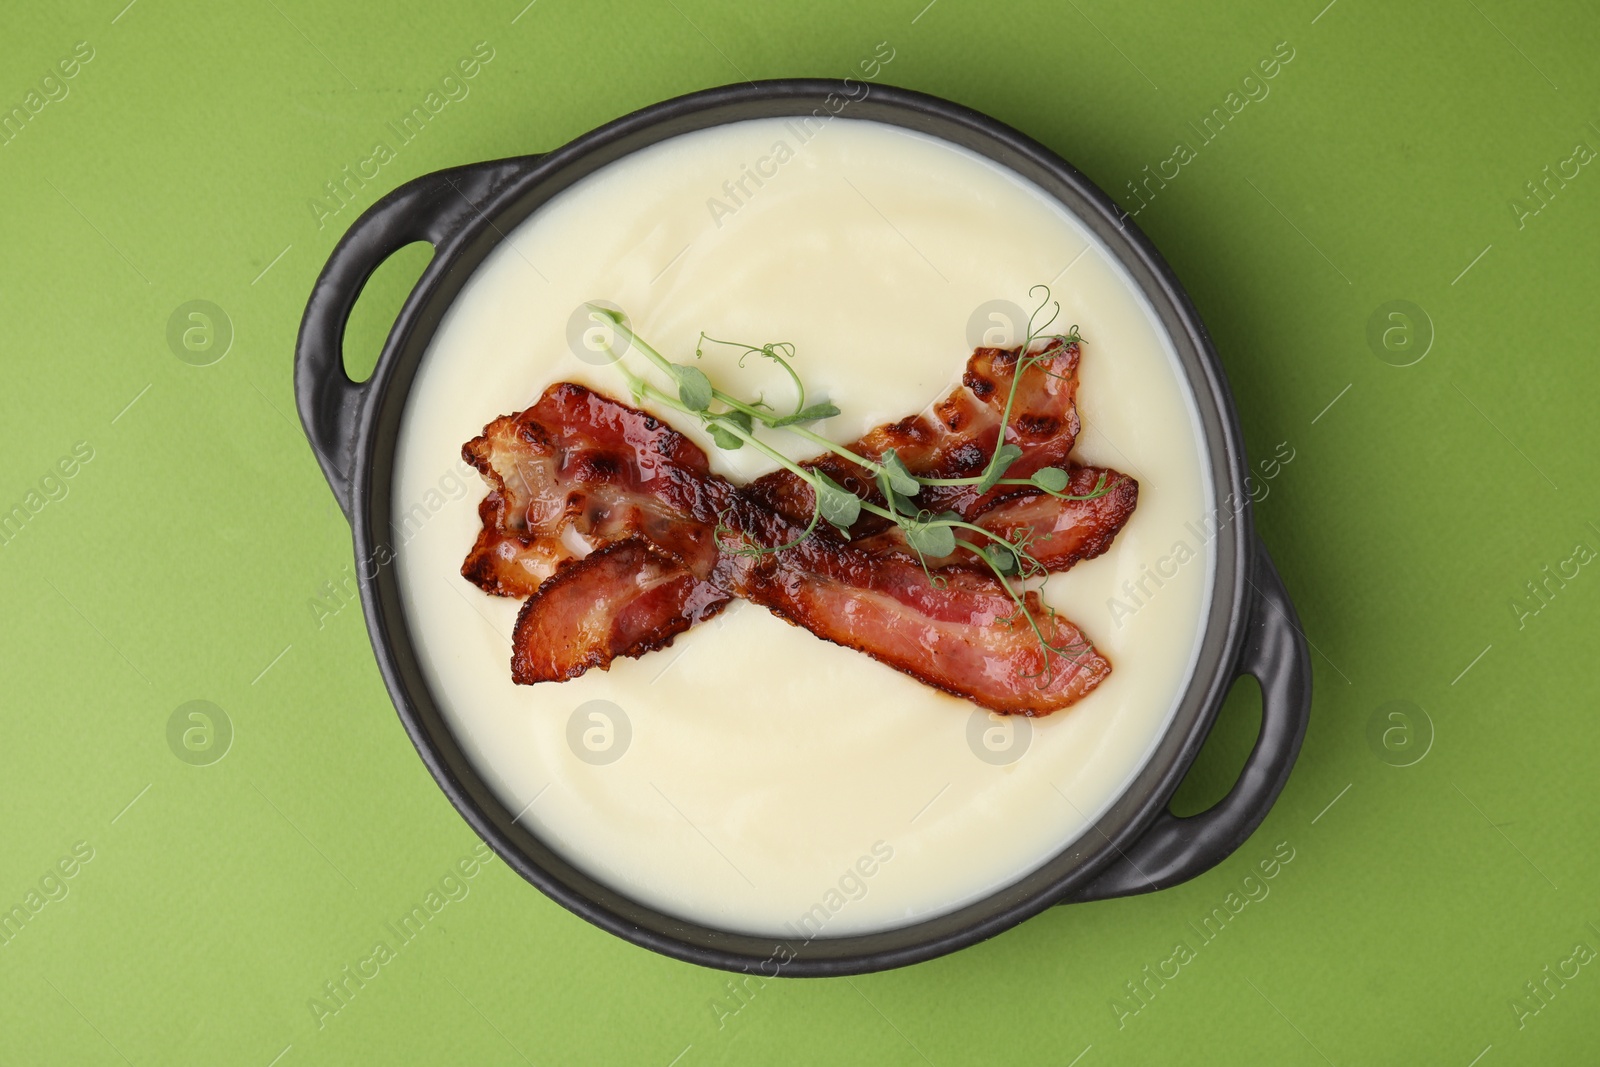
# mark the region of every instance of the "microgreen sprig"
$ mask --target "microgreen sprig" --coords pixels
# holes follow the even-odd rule
[[[803,427],[800,423],[818,421],[840,414],[838,407],[826,402],[800,408],[792,415],[779,415],[762,402],[746,402],[713,387],[703,371],[694,365],[673,363],[631,329],[621,314],[596,304],[588,304],[592,318],[610,327],[639,349],[649,361],[678,386],[679,398],[692,414],[719,422],[725,427],[737,426],[748,433],[757,422],[772,428],[783,428],[845,458],[860,461],[852,452]],[[772,355],[798,383],[798,376],[778,352],[780,345],[756,346],[740,345],[748,350]],[[720,448],[735,449],[748,442],[748,437],[728,432],[728,445],[718,442]],[[713,402],[723,404],[724,411],[711,412]],[[697,346],[696,357],[702,354]],[[702,334],[702,346],[707,335]]]

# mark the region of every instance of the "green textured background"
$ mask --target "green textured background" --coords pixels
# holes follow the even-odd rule
[[[0,45],[0,106],[11,107],[81,40],[95,56],[0,152],[1,511],[21,504],[78,441],[94,455],[1,549],[0,909],[19,904],[79,841],[94,857],[0,949],[0,1062],[165,1064],[882,1062],[1067,1064],[1592,1062],[1600,1016],[1600,965],[1513,1007],[1525,984],[1600,941],[1595,637],[1600,575],[1583,566],[1532,614],[1524,584],[1600,541],[1595,422],[1600,177],[1590,165],[1534,201],[1523,186],[1600,139],[1600,21],[1587,4],[1516,5],[1507,0],[1017,4],[542,0],[330,5],[289,0],[213,5],[96,0],[8,14]],[[847,74],[883,40],[896,52],[881,78],[980,108],[1049,144],[1132,207],[1126,183],[1163,158],[1283,40],[1295,58],[1137,217],[1189,287],[1227,365],[1252,453],[1294,448],[1257,515],[1316,648],[1314,717],[1298,769],[1261,831],[1217,871],[1156,896],[1056,910],[988,943],[922,966],[853,980],[768,983],[719,1026],[728,976],[657,957],[590,928],[496,863],[321,1028],[307,1003],[478,843],[429,778],[393,716],[356,606],[321,620],[309,606],[351,561],[350,538],[298,427],[290,383],[294,334],[311,283],[342,228],[388,187],[438,167],[546,149],[641,105],[742,78]],[[481,40],[496,53],[471,86],[323,229],[306,203]],[[1142,1007],[1123,986],[1159,961],[1281,841],[1295,859]],[[1239,695],[1182,794],[1185,811],[1221,795],[1255,733],[1254,696]],[[222,707],[236,731],[226,757],[206,767],[180,762],[167,740],[168,716],[191,699]],[[225,359],[197,368],[168,348],[168,316],[196,298],[221,306],[236,333]],[[1435,335],[1424,360],[1397,368],[1368,343],[1368,318],[1391,299],[1421,306]],[[372,286],[352,334],[352,359],[370,361],[410,279],[397,267]]]

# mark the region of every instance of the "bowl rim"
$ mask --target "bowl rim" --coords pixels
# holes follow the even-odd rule
[[[402,308],[367,387],[353,455],[351,517],[358,561],[358,582],[376,658],[398,714],[425,764],[456,809],[515,871],[565,908],[625,940],[686,962],[767,976],[801,977],[858,974],[924,961],[987,939],[1072,896],[1132,846],[1161,813],[1202,745],[1231,682],[1244,638],[1247,581],[1255,551],[1244,448],[1230,391],[1208,333],[1171,268],[1122,209],[1072,165],[1029,137],[977,111],[925,94],[881,84],[820,79],[784,79],[719,87],[666,100],[607,123],[538,158],[471,206],[475,214],[450,241],[441,245]],[[639,902],[579,869],[518,822],[466,756],[441,713],[417,661],[387,537],[391,529],[394,455],[401,419],[419,367],[447,310],[489,253],[549,198],[619,158],[673,136],[748,119],[820,114],[884,122],[964,146],[1034,183],[1093,231],[1138,287],[1170,338],[1199,417],[1209,463],[1217,525],[1211,596],[1189,682],[1143,765],[1096,821],[1028,874],[972,902],[914,924],[861,934],[803,939],[739,933],[690,921]]]

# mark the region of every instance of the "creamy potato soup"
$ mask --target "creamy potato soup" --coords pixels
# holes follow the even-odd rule
[[[400,427],[393,530],[408,622],[432,691],[474,763],[524,825],[596,878],[659,910],[716,927],[755,934],[835,937],[911,924],[976,900],[1030,872],[1079,836],[1124,791],[1164,730],[1194,666],[1213,568],[1205,518],[1214,512],[1197,416],[1169,341],[1148,304],[1092,233],[1034,185],[972,152],[897,127],[840,117],[824,123],[761,119],[681,136],[624,158],[565,191],[520,225],[481,265],[445,318],[419,371]],[[700,333],[755,343],[792,341],[808,388],[842,412],[813,428],[837,442],[922,409],[956,383],[975,343],[1015,344],[1031,285],[1046,283],[1084,339],[1075,461],[1113,467],[1139,480],[1139,506],[1107,554],[1049,578],[1044,598],[1079,626],[1114,666],[1110,677],[1078,704],[1041,720],[1000,718],[740,601],[663,649],[563,683],[514,686],[508,664],[519,601],[488,596],[459,575],[486,488],[459,452],[493,417],[527,408],[549,384],[568,379],[629,399],[578,309],[590,299],[614,303],[669,359],[691,359]],[[784,401],[790,387],[777,366],[718,347],[700,365],[727,392]],[[750,448],[722,452],[690,421],[667,411],[667,420],[705,448],[717,472],[742,483],[773,467]],[[774,431],[766,435],[797,459],[815,451]]]

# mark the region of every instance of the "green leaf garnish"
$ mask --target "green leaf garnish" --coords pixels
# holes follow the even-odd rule
[[[1020,569],[1020,562],[1014,549],[1009,545],[1003,542],[995,541],[986,546],[983,551],[990,564],[1002,575],[1016,575]]]
[[[708,434],[719,449],[730,451],[741,449],[745,441],[715,422],[707,425]]]
[[[1035,472],[1031,479],[1034,485],[1051,493],[1059,493],[1064,490],[1069,481],[1069,475],[1067,471],[1053,467],[1046,467]]]
[[[753,419],[747,412],[735,410],[718,414],[707,421],[706,426],[708,433],[719,448],[730,451],[740,449],[745,442],[745,437],[728,429],[730,425],[742,430],[746,436],[753,432]]]
[[[1005,474],[1006,469],[1022,455],[1022,448],[1007,442],[999,447],[984,474],[977,484],[977,490],[980,495],[991,490]]]
[[[878,479],[878,485],[885,498],[890,510],[898,516],[916,519],[922,512],[915,502],[894,492],[888,484],[885,476],[880,475]]]
[[[828,402],[819,402],[793,414],[775,419],[769,424],[774,427],[782,427],[824,420],[840,414],[840,409]]]
[[[679,397],[685,406],[694,412],[704,412],[709,409],[713,396],[713,388],[707,376],[696,367],[681,365],[673,365],[673,373],[678,385]]]
[[[879,464],[880,470],[894,492],[906,497],[913,497],[919,492],[921,485],[900,459],[893,448],[885,452]]]
[[[827,475],[819,471],[812,471],[812,476],[819,509],[824,519],[844,532],[858,520],[861,508],[861,499],[845,489]]]
[[[915,550],[925,556],[941,558],[953,554],[956,548],[956,541],[953,528],[945,523],[931,521],[926,523],[910,524],[903,527],[907,542]]]

